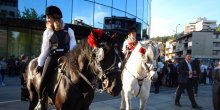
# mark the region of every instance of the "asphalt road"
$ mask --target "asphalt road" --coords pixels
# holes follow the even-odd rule
[[[21,91],[20,81],[19,77],[7,77],[6,76],[5,81],[6,86],[0,86],[0,110],[28,110],[28,105],[29,105],[28,101],[20,101],[20,97]],[[120,96],[114,97],[113,97],[108,94],[104,92],[102,93],[96,93],[93,102],[96,102],[109,100],[113,99],[120,98]],[[51,110],[54,107],[50,107]]]

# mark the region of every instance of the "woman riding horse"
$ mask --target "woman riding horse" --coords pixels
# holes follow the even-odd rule
[[[95,86],[96,85],[92,83],[96,78],[102,82],[104,90],[112,96],[116,96],[120,93],[122,85],[120,74],[120,72],[117,67],[118,61],[117,49],[114,48],[114,43],[111,38],[111,37],[107,35],[104,31],[97,29],[93,30],[92,29],[88,39],[81,40],[79,44],[71,51],[67,53],[64,57],[60,58],[59,62],[59,66],[53,74],[55,74],[50,83],[51,84],[46,87],[45,91],[48,91],[48,97],[44,97],[42,101],[43,107],[47,107],[47,98],[51,99],[51,103],[53,103],[57,110],[88,110],[91,103],[94,97]],[[36,73],[37,62],[37,58],[30,62],[28,67],[27,82],[27,86],[29,90],[30,96],[30,103],[29,110],[33,110],[37,103],[38,99],[38,95],[37,95],[39,87],[39,83],[41,79],[41,75]],[[94,44],[97,46],[94,48]]]

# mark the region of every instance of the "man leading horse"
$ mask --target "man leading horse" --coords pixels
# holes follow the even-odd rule
[[[42,74],[42,78],[40,82],[40,85],[38,93],[38,97],[39,101],[36,107],[34,108],[37,110],[41,110],[43,109],[42,105],[42,101],[44,97],[44,95],[43,93],[47,85],[50,81],[49,81],[52,76],[54,73],[54,69],[58,64],[58,59],[70,50],[72,50],[76,45],[75,37],[74,32],[71,28],[64,29],[62,17],[63,17],[62,14],[61,10],[57,7],[55,6],[48,6],[45,12],[46,22],[46,29],[43,34],[43,39],[41,49],[41,53],[39,57],[38,58],[38,63],[37,72]]]

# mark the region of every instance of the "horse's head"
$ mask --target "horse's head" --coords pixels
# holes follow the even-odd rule
[[[93,49],[93,56],[92,54],[93,63],[92,68],[94,72],[102,82],[103,88],[110,94],[114,96],[118,95],[120,92],[122,88],[121,75],[119,69],[117,65],[119,61],[119,50],[115,47],[116,43],[113,39],[113,36],[109,35],[111,34],[107,32],[105,32],[102,30],[97,29],[93,29],[88,37],[88,43]]]
[[[144,40],[146,41],[141,41],[139,46],[141,47],[137,47],[138,51],[142,54],[142,66],[147,72],[148,74],[149,72],[150,78],[153,82],[154,81],[156,80],[158,76],[157,71],[157,60],[159,56],[159,52],[158,45],[156,42],[149,40]]]

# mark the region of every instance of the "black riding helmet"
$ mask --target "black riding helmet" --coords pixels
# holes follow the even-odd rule
[[[62,14],[61,10],[57,7],[55,6],[50,6],[46,8],[45,15],[42,17],[46,17],[46,15],[49,16],[47,15],[52,15],[52,16],[56,14],[57,15],[61,18],[63,17]]]

